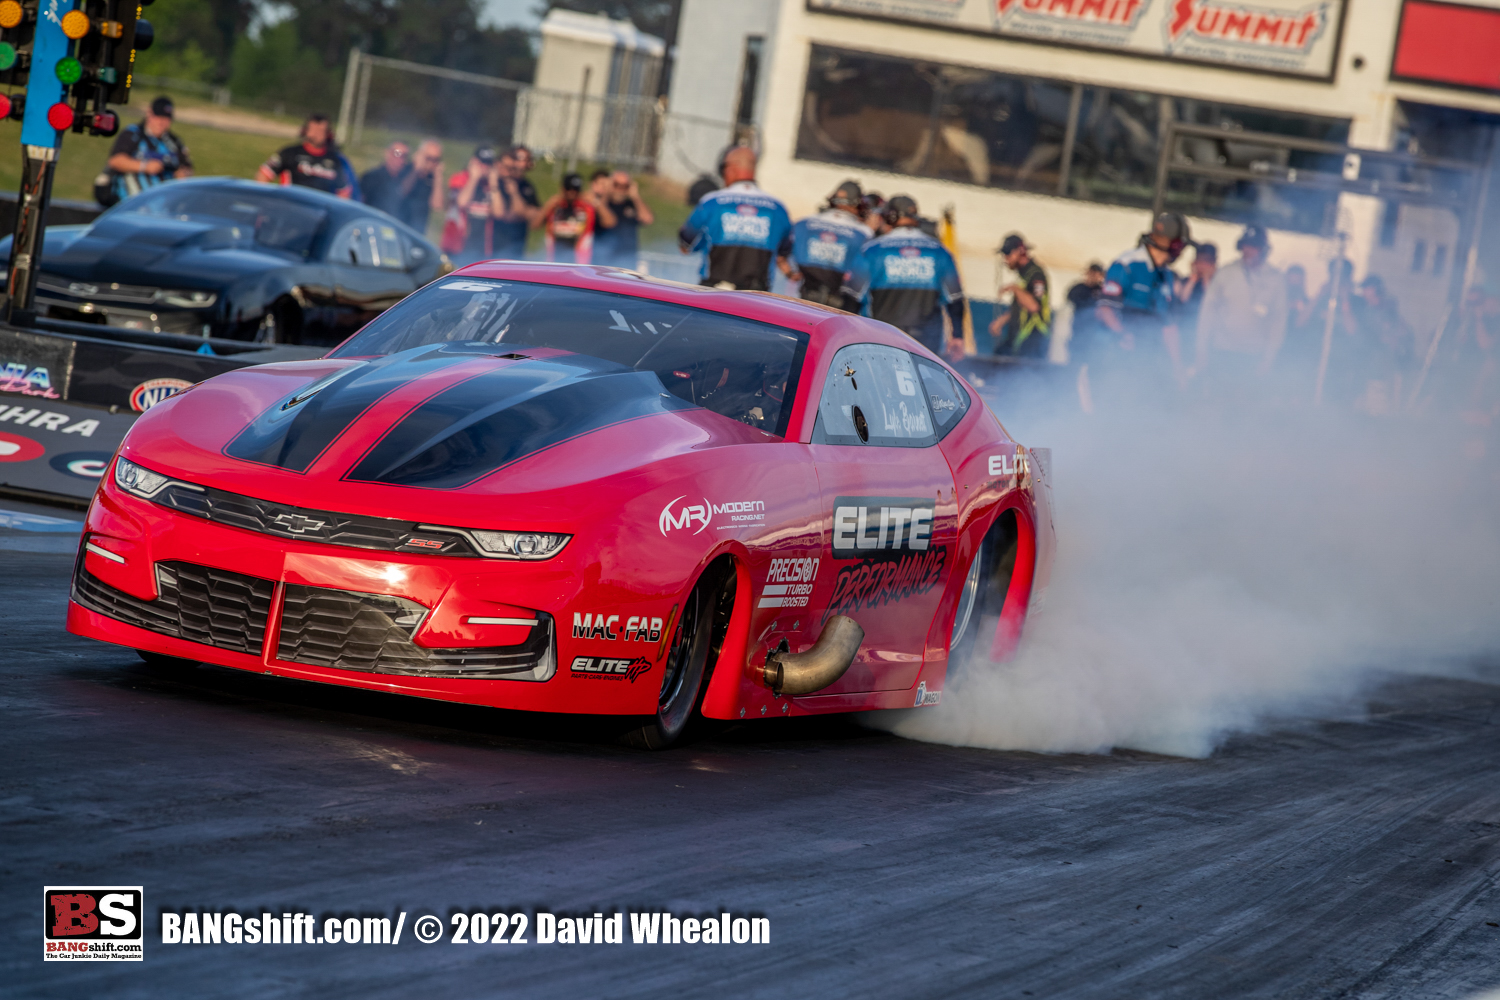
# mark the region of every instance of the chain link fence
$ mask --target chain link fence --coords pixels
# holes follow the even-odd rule
[[[633,170],[654,170],[663,154],[663,139],[670,139],[672,150],[724,147],[735,134],[731,123],[669,113],[664,100],[634,96],[603,96],[538,88],[516,81],[365,54],[355,49],[349,56],[337,133],[353,145],[377,134],[417,134],[460,143],[524,143],[537,154],[571,164],[578,162],[605,163]]]

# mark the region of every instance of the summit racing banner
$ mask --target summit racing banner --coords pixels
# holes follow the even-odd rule
[[[1106,50],[1154,58],[1332,80],[1346,0],[1080,0],[807,0],[808,11],[873,17],[1021,40]]]

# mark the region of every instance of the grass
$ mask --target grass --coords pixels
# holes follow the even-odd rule
[[[188,146],[197,176],[253,177],[261,163],[291,140],[177,122],[173,130]],[[93,203],[93,179],[103,170],[114,139],[67,133],[60,148],[52,197]],[[675,235],[690,212],[680,187],[651,175],[639,175],[642,196],[655,215],[654,224],[641,230],[641,245],[648,248],[675,242]],[[367,130],[361,141],[344,148],[356,170],[362,173],[378,164],[386,144],[399,138],[414,146],[423,136]],[[10,149],[10,155],[0,155],[0,189],[17,191],[21,180],[20,121],[0,120],[0,148]],[[558,190],[565,163],[541,159],[529,176],[542,202]],[[463,167],[472,148],[470,141],[446,140],[444,161],[449,175]],[[131,106],[117,108],[123,127],[142,119],[145,105],[160,91],[138,92]],[[179,108],[213,106],[196,95],[171,94]],[[442,218],[434,213],[428,233],[435,241],[441,234]],[[299,119],[255,112],[259,117],[295,126]],[[580,163],[574,168],[586,178],[596,164]],[[531,246],[534,251],[541,246],[540,232],[532,234]]]

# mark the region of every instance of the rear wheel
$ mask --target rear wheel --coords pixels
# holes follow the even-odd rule
[[[989,531],[970,565],[955,617],[950,644],[950,656],[947,676],[950,681],[961,677],[976,659],[988,657],[1000,626],[1016,565],[1020,544],[1017,516],[1012,509],[1003,512]]]
[[[717,662],[732,614],[736,587],[736,576],[732,560],[722,559],[711,565],[691,591],[671,629],[657,711],[649,721],[625,734],[624,742],[641,749],[664,749],[682,740],[702,702],[712,664]]]

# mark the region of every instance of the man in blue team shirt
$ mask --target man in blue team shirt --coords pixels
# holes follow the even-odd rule
[[[845,292],[869,307],[867,314],[901,329],[935,353],[941,354],[944,342],[944,311],[949,315],[951,335],[950,354],[962,354],[964,295],[955,262],[945,247],[936,239],[920,230],[918,206],[912,198],[898,194],[885,204],[881,213],[892,231],[867,242],[855,258],[845,280]]]
[[[830,197],[824,212],[798,221],[792,228],[792,266],[782,265],[791,280],[800,281],[800,298],[857,313],[860,307],[858,300],[843,292],[843,276],[852,266],[854,258],[874,234],[861,220],[864,194],[856,181],[843,182]]]
[[[706,251],[701,284],[720,288],[769,291],[772,262],[791,254],[791,222],[784,204],[755,185],[756,153],[743,145],[726,152],[721,173],[727,187],[704,196],[678,234],[682,252]]]
[[[1179,213],[1163,212],[1154,219],[1150,233],[1143,234],[1137,246],[1118,257],[1108,268],[1095,314],[1105,328],[1117,335],[1120,348],[1144,364],[1158,363],[1160,351],[1164,350],[1170,363],[1170,370],[1180,385],[1185,379],[1179,332],[1172,313],[1176,298],[1176,276],[1169,267],[1192,242],[1187,220]]]

